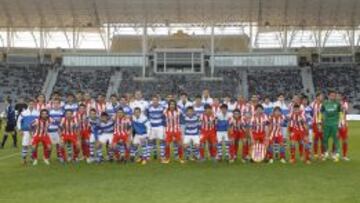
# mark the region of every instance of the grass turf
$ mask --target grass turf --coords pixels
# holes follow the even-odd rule
[[[335,163],[331,161],[323,162],[313,162],[310,166],[299,162],[294,165],[287,164],[283,165],[277,162],[273,165],[263,164],[242,164],[238,162],[231,165],[224,163],[189,163],[182,165],[178,163],[172,163],[168,165],[162,165],[152,162],[144,166],[136,164],[121,165],[106,163],[99,165],[88,165],[84,163],[63,166],[53,161],[50,166],[45,166],[40,159],[39,165],[35,167],[29,166],[25,167],[20,164],[20,149],[11,148],[11,137],[9,137],[8,146],[0,151],[0,202],[78,202],[120,202],[133,203],[144,202],[148,203],[155,202],[263,202],[360,202],[360,195],[358,191],[360,187],[360,122],[352,122],[350,126],[350,153],[351,161]]]

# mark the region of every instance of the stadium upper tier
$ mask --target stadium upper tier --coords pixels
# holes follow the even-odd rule
[[[183,92],[187,92],[191,98],[201,93],[202,90],[206,88],[210,90],[212,96],[221,98],[229,95],[234,98],[240,94],[250,97],[253,94],[258,94],[263,97],[268,96],[273,99],[280,93],[284,93],[288,100],[294,94],[304,93],[314,97],[314,92],[321,91],[326,93],[329,88],[342,92],[351,102],[354,109],[360,110],[360,67],[352,65],[317,65],[306,69],[299,67],[290,67],[286,68],[272,67],[242,68],[221,68],[217,67],[214,71],[214,78],[205,77],[209,74],[207,70],[201,74],[156,74],[149,71],[150,76],[145,79],[141,77],[141,69],[131,68],[79,68],[50,66],[28,67],[10,67],[0,66],[0,96],[1,102],[9,95],[14,101],[20,97],[32,98],[42,92],[51,94],[52,91],[59,91],[63,94],[70,92],[75,93],[81,90],[89,93],[94,97],[101,93],[108,96],[112,93],[117,93],[120,95],[128,93],[134,93],[135,90],[141,90],[148,99],[154,94],[159,94],[164,97],[170,94],[177,95]],[[47,70],[56,70],[56,77],[53,86],[49,86],[49,91],[46,90],[46,81],[54,71]],[[305,86],[307,81],[312,81],[314,87]],[[303,75],[304,70],[309,74]]]

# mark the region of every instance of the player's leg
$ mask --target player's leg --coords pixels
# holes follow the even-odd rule
[[[43,150],[44,160],[45,164],[49,165],[50,164],[49,159],[50,159],[51,145],[51,141],[49,136],[47,135],[42,137],[41,142],[43,146]]]
[[[346,126],[344,126],[339,129],[339,136],[341,140],[342,144],[342,156],[343,160],[347,161],[351,160],[348,157],[347,152],[348,154],[348,127]]]
[[[37,165],[38,161],[38,146],[40,141],[38,136],[34,135],[36,136],[33,136],[31,143],[32,149],[32,153],[31,158],[32,156],[33,165]]]
[[[210,133],[208,141],[209,145],[210,155],[212,159],[215,159],[216,157],[217,149],[216,151],[217,141],[216,132],[214,131]]]
[[[61,153],[60,138],[58,132],[53,132],[49,133],[49,134],[51,142],[52,145],[55,146],[57,157],[59,161],[61,157]]]
[[[281,163],[286,163],[286,149],[283,138],[281,135],[276,138],[276,139],[278,143],[279,148],[280,160]]]
[[[30,132],[26,131],[22,133],[22,151],[21,155],[23,164],[26,164],[27,163],[27,159],[29,148],[31,147]]]
[[[303,134],[302,137],[302,142],[304,145],[304,151],[305,157],[304,155],[304,160],[306,164],[310,164],[311,163],[310,160],[310,154],[311,148],[310,139],[309,135],[305,134]]]
[[[167,163],[170,159],[170,147],[172,140],[172,134],[170,132],[166,132],[166,136],[165,143],[166,143],[165,148],[165,157],[167,161]]]
[[[335,148],[333,158],[335,162],[339,161],[340,155],[340,147],[339,136],[338,132],[339,134],[339,129],[337,125],[333,125],[332,127],[331,125],[331,136],[333,140],[333,143]]]
[[[330,134],[330,130],[329,126],[325,125],[323,127],[323,139],[322,144],[323,142],[323,147],[324,153],[323,160],[325,160],[329,157],[328,146]]]
[[[230,141],[228,133],[226,132],[225,136],[224,134],[225,149],[225,156],[228,161],[232,160],[231,159],[231,151],[230,149],[231,145],[231,141]]]
[[[295,163],[296,148],[297,138],[297,134],[293,132],[292,131],[290,138],[290,163]]]
[[[216,132],[217,139],[218,141],[216,145],[217,149],[217,153],[216,158],[218,160],[222,160],[223,156],[223,148],[224,140],[224,136],[223,132]]]
[[[113,140],[112,138],[111,146],[115,156],[116,161],[120,161],[120,157],[121,145],[123,143],[120,143],[120,135],[114,135]]]
[[[175,151],[178,151],[178,156],[180,163],[184,163],[183,158],[183,147],[182,136],[181,132],[177,132],[174,134],[175,138],[175,143],[177,144],[177,148],[175,148]]]
[[[276,139],[274,136],[273,138],[269,140],[269,144],[267,150],[267,158],[269,163],[272,164],[273,162],[274,149],[274,145],[277,144]]]
[[[96,139],[94,134],[92,134],[90,135],[89,144],[89,150],[90,162],[94,161],[95,159],[95,145]]]
[[[191,137],[189,136],[184,136],[183,145],[184,145],[185,153],[185,160],[190,160],[190,158],[192,154],[191,139]]]

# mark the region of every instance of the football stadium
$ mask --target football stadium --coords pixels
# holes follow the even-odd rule
[[[49,202],[135,202],[163,203],[214,202],[360,202],[360,0],[0,0],[0,203]]]

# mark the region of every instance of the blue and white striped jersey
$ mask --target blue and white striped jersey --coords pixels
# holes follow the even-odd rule
[[[313,108],[309,105],[305,107],[304,111],[307,124],[310,130],[312,128],[313,118]]]
[[[184,118],[185,124],[185,133],[184,131],[185,136],[199,136],[200,134],[200,123],[199,116],[195,115],[194,115],[190,117],[189,116],[185,116]]]
[[[231,125],[232,114],[227,112],[226,113],[226,114],[221,113],[223,112],[219,112],[216,116],[217,118],[216,123],[216,127],[217,131],[222,132],[227,132]]]
[[[70,110],[74,113],[78,111],[79,106],[78,103],[74,102],[75,103],[65,103],[64,107],[64,111],[69,110]]]
[[[35,110],[37,109],[29,110],[31,109],[27,109],[23,111],[22,111],[18,118],[17,123],[17,128],[21,130],[22,131],[30,131],[31,125],[39,116],[39,111]]]
[[[101,136],[103,134],[113,133],[114,131],[114,121],[111,119],[110,119],[106,122],[100,121],[100,124],[98,126],[98,135]]]
[[[97,118],[93,119],[89,117],[88,119],[90,126],[91,132],[95,137],[96,139],[98,136],[99,132],[100,120]]]
[[[132,125],[134,132],[135,135],[144,135],[148,134],[150,127],[150,123],[147,118],[146,116],[142,115],[138,118],[137,119],[134,115]]]
[[[199,106],[194,105],[193,107],[195,112],[197,116],[199,116],[203,114],[205,110],[203,105]]]
[[[131,108],[129,107],[131,106],[125,105],[121,105],[120,103],[119,108],[122,108],[124,112],[127,116],[131,116],[133,112]]]
[[[61,120],[62,119],[64,115],[64,111],[61,109],[57,110],[53,109],[49,111],[49,115],[51,119],[52,122],[50,123],[49,128],[49,132],[56,132],[58,131]]]
[[[165,122],[164,116],[164,112],[165,108],[161,105],[156,106],[152,105],[150,105],[147,111],[147,115],[149,119],[151,126],[151,127],[155,127],[164,126]]]
[[[119,103],[112,103],[110,102],[106,104],[106,109],[105,107],[106,114],[107,112],[109,116],[112,117],[116,114],[117,111],[120,106]]]

